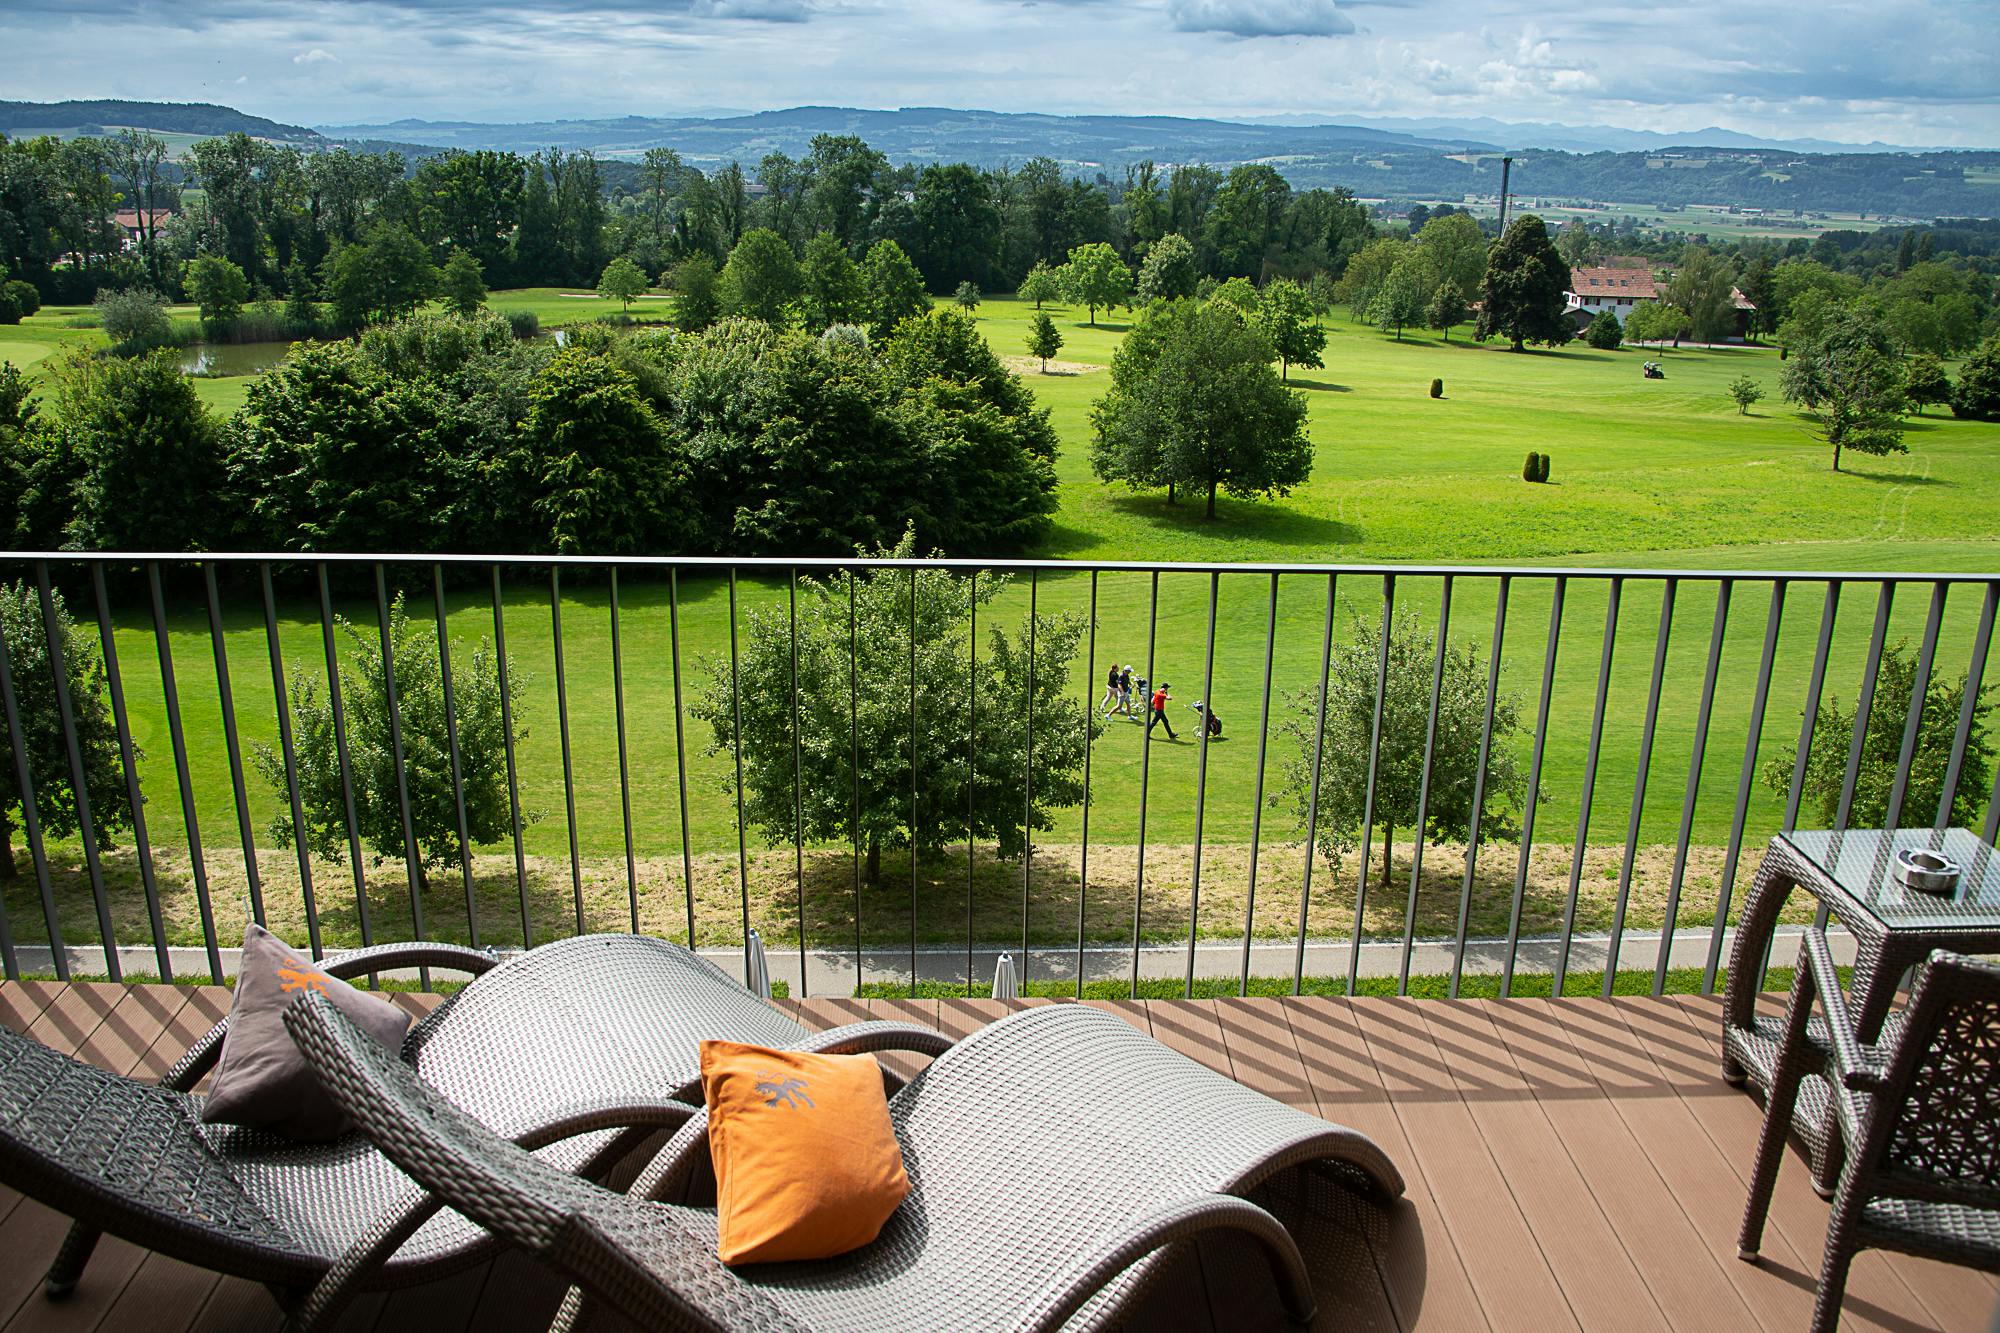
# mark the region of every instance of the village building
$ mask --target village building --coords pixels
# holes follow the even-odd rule
[[[124,236],[123,249],[130,250],[142,244],[147,217],[138,209],[119,209],[114,216],[114,222]],[[172,209],[155,208],[149,211],[153,231],[156,236],[175,215]]]
[[[1576,322],[1579,333],[1601,312],[1610,311],[1624,324],[1636,304],[1665,298],[1649,262],[1641,258],[1614,256],[1601,266],[1572,268],[1570,286],[1566,294],[1566,309]],[[1739,289],[1731,287],[1731,302],[1736,314],[1735,339],[1747,339],[1756,308]]]

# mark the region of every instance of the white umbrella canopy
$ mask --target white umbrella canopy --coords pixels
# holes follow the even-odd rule
[[[746,986],[753,993],[764,999],[773,998],[769,971],[763,943],[758,932],[753,928],[748,934],[745,945],[746,971]]]
[[[994,999],[1010,1000],[1019,998],[1018,984],[1014,962],[1009,954],[1002,953],[997,960],[991,994]]]

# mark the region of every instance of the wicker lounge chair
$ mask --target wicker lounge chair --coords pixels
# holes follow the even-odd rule
[[[350,1286],[383,1287],[423,1282],[482,1260],[498,1243],[462,1218],[422,1206],[422,1193],[358,1132],[324,1144],[301,1144],[259,1131],[202,1123],[193,1089],[218,1058],[225,1023],[201,1038],[157,1086],[112,1075],[0,1028],[0,1180],[77,1220],[46,1279],[50,1296],[64,1295],[79,1279],[101,1230],[199,1266],[267,1283],[286,1301],[317,1283],[342,1255]],[[707,1036],[834,1053],[894,1049],[936,1055],[950,1043],[930,1029],[899,1023],[864,1023],[815,1034],[686,948],[654,938],[615,935],[563,939],[499,963],[488,954],[439,943],[383,945],[334,958],[324,970],[343,978],[418,966],[462,970],[477,978],[410,1030],[401,1057],[429,1086],[500,1136],[538,1152],[550,1171],[600,1177],[651,1132],[681,1124],[699,1108],[698,1041]]]
[[[2000,966],[1939,950],[1921,968],[1901,1031],[1880,1046],[1864,1046],[1857,1040],[1823,931],[1814,928],[1806,937],[1787,1014],[1739,1242],[1739,1257],[1755,1262],[1801,1080],[1823,1069],[1846,1151],[1833,1201],[1812,1327],[1822,1333],[1837,1327],[1850,1262],[1860,1249],[1885,1248],[2000,1272]],[[1807,1019],[1817,999],[1824,1016],[1829,1055],[1807,1033]]]
[[[628,1194],[615,1194],[548,1167],[449,1107],[316,996],[290,1004],[284,1020],[326,1086],[387,1155],[447,1203],[576,1282],[558,1322],[573,1323],[584,1301],[601,1302],[645,1329],[906,1329],[1099,1327],[1119,1322],[1194,1240],[1250,1259],[1243,1273],[1208,1272],[1217,1289],[1247,1296],[1276,1285],[1292,1318],[1312,1317],[1314,1290],[1293,1238],[1269,1212],[1241,1196],[1289,1171],[1317,1167],[1386,1202],[1402,1191],[1399,1172],[1368,1137],[1281,1105],[1176,1054],[1112,1016],[1082,1005],[1054,1005],[1015,1013],[960,1041],[890,1101],[913,1191],[874,1242],[836,1260],[726,1268],[717,1260],[713,1209],[655,1201],[695,1194],[706,1165],[705,1112],[678,1131]],[[308,1300],[305,1326],[338,1315],[335,1304]]]

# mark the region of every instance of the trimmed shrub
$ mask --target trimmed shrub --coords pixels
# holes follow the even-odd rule
[[[1540,480],[1541,464],[1541,454],[1532,451],[1527,454],[1522,473],[1523,479],[1529,482],[1535,482]]]
[[[17,278],[5,283],[5,294],[22,318],[36,314],[41,307],[42,302],[38,289],[31,283]]]
[[[1440,399],[1443,395],[1443,382],[1441,378],[1434,378],[1431,382],[1429,392],[1429,396],[1434,399]]]
[[[1535,479],[1540,483],[1547,483],[1550,478],[1552,456],[1543,453],[1539,459],[1538,473]]]
[[[1585,332],[1584,340],[1590,347],[1600,350],[1615,350],[1622,345],[1623,329],[1613,312],[1606,310],[1597,314]]]

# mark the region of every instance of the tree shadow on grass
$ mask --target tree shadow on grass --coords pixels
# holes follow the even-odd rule
[[[1317,380],[1304,377],[1288,378],[1284,387],[1338,393],[1349,393],[1353,391],[1351,386],[1341,384],[1325,380]]]
[[[1205,514],[1205,497],[1190,494],[1170,507],[1160,492],[1115,494],[1108,501],[1120,514],[1165,529],[1188,533],[1225,548],[1246,543],[1315,546],[1359,544],[1364,538],[1360,527],[1328,518],[1303,513],[1282,502],[1234,499],[1218,495],[1216,517],[1211,520]]]
[[[1855,470],[1850,461],[1843,460],[1842,475],[1864,481],[1902,486],[1953,487],[1958,483],[1926,474],[1893,472],[1872,472]]]
[[[1098,331],[1112,333],[1124,333],[1130,330],[1130,323],[1115,323],[1108,321],[1099,321],[1094,324],[1086,322],[1077,322],[1072,325],[1073,328],[1089,331]]]

